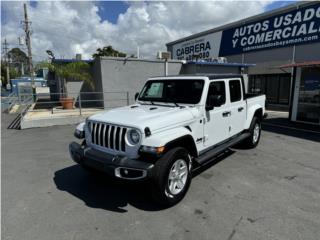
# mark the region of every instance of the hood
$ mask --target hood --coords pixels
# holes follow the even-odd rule
[[[177,126],[183,124],[187,124],[195,120],[198,111],[196,107],[175,107],[152,105],[140,105],[136,104],[134,105],[128,106],[114,109],[107,111],[102,112],[89,117],[89,120],[108,123],[112,124],[125,126],[137,128],[144,132],[144,128],[149,127],[152,132],[159,130],[163,128],[169,128]]]

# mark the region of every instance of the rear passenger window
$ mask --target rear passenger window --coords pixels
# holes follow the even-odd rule
[[[225,82],[223,81],[215,81],[217,82],[213,82],[209,85],[209,89],[207,98],[211,95],[220,95],[222,100],[222,105],[225,104],[226,95],[225,92]]]
[[[235,102],[241,100],[241,84],[239,80],[232,80],[230,81],[229,82],[230,96],[230,100],[231,102]]]

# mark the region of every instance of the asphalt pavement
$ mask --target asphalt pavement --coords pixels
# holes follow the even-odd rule
[[[22,130],[6,129],[15,116],[3,114],[1,123],[2,139],[2,239],[11,240],[49,240],[140,239],[215,239],[219,240],[254,239],[290,240],[299,239],[318,240],[320,236],[320,146],[316,132],[288,129],[280,131],[276,126],[270,125],[264,128],[259,146],[252,150],[233,149],[217,159],[209,168],[203,169],[194,177],[188,193],[183,201],[176,206],[166,209],[160,208],[152,202],[144,185],[120,183],[101,176],[97,177],[91,176],[70,160],[68,152],[68,143],[73,140],[74,126],[60,126]]]

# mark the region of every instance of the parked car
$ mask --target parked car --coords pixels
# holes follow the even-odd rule
[[[155,200],[161,204],[174,205],[184,197],[192,180],[192,170],[213,160],[216,155],[237,144],[241,144],[248,148],[255,148],[259,143],[261,128],[261,121],[265,113],[265,95],[245,94],[243,75],[216,75],[171,76],[151,78],[147,81],[141,92],[136,95],[136,103],[132,105],[118,108],[96,114],[88,118],[85,122],[78,125],[75,131],[75,136],[84,141],[80,144],[76,142],[70,143],[69,148],[72,159],[88,170],[97,170],[120,179],[133,180],[147,179],[151,185],[150,190]]]

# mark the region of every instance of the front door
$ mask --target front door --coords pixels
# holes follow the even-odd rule
[[[228,117],[225,113],[228,108],[228,103],[226,97],[226,81],[222,80],[211,82],[209,88],[207,98],[211,95],[222,95],[222,105],[218,107],[214,107],[214,109],[206,112],[205,116],[204,129],[204,149],[205,149],[221,142],[228,138],[228,130],[229,122]]]

